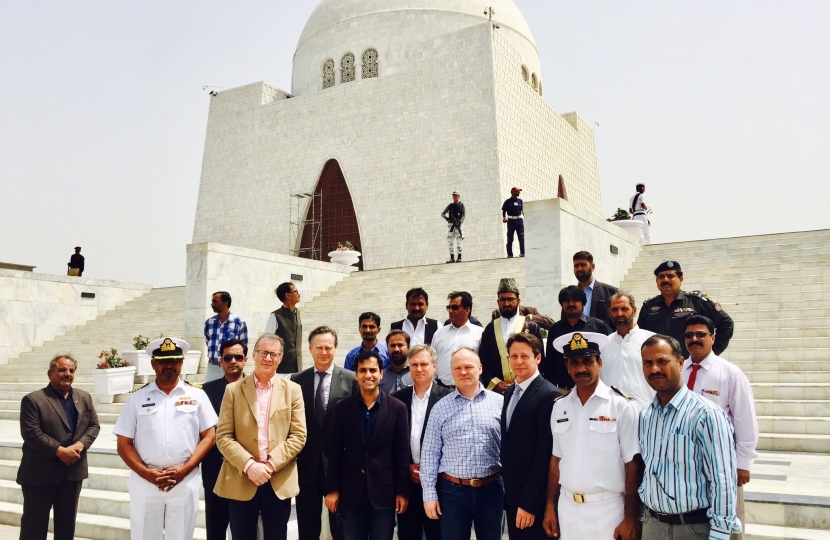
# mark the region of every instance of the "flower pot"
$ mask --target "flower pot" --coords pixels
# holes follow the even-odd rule
[[[197,351],[191,350],[185,353],[185,359],[182,368],[181,377],[183,380],[185,375],[197,374],[198,372],[201,355],[201,351],[195,350]]]
[[[361,253],[353,250],[337,250],[327,253],[332,263],[349,266],[356,265],[359,261]]]
[[[94,392],[102,404],[111,404],[115,395],[132,392],[136,370],[136,366],[127,366],[129,367],[96,369],[92,370],[94,386]]]
[[[622,220],[612,221],[612,223],[642,238],[644,237],[642,228],[643,224],[641,221],[637,220],[630,219],[628,220]]]

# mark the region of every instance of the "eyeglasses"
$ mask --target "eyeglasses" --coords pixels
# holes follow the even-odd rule
[[[446,308],[449,311],[455,311],[465,308],[461,305],[447,305]]]
[[[285,294],[292,294],[296,293],[299,294],[299,291],[295,289],[296,290],[289,291]]]
[[[703,339],[708,336],[713,334],[707,332],[699,331],[697,332],[686,332],[683,336],[687,339],[697,338],[698,339]]]
[[[518,297],[499,297],[496,301],[503,303],[510,303],[518,301]]]
[[[227,362],[235,361],[240,362],[246,359],[244,355],[237,354],[235,355],[229,354],[222,356],[222,360],[226,362]]]
[[[269,357],[276,360],[283,356],[283,352],[277,352],[267,351],[255,350],[254,352],[260,356],[264,358]]]

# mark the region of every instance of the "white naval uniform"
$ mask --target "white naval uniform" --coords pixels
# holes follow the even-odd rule
[[[561,490],[558,509],[560,540],[614,540],[613,533],[624,517],[625,465],[641,452],[638,437],[638,408],[634,402],[618,394],[600,380],[594,393],[583,406],[575,389],[566,396],[556,400],[551,417],[553,440],[552,454],[561,459],[559,466]],[[583,504],[575,501],[584,497]]]
[[[645,204],[645,194],[638,194],[640,195],[637,201],[638,208],[633,208],[634,198],[638,195],[636,194],[629,198],[629,207],[634,209],[634,215],[632,215],[632,219],[642,222],[642,230],[645,241],[646,244],[650,244],[651,239],[650,226],[646,211],[642,209],[641,204]]]
[[[168,395],[159,389],[154,381],[130,395],[113,429],[114,434],[133,439],[135,448],[145,465],[152,467],[169,467],[182,465],[192,455],[200,441],[200,433],[217,424],[218,418],[206,394],[202,390],[180,382]],[[196,467],[182,482],[164,493],[132,471],[129,480],[131,540],[191,540],[195,530],[201,484],[200,468]]]

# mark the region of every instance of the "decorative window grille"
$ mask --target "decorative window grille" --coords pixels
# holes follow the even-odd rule
[[[335,86],[335,65],[333,59],[327,59],[323,65],[323,89],[329,88]]]
[[[378,54],[377,50],[371,47],[362,53],[362,79],[375,78],[379,76],[378,61]]]
[[[525,83],[529,81],[529,75],[528,68],[522,64],[521,69],[522,77]]]
[[[355,58],[354,54],[349,52],[343,55],[340,62],[341,66],[341,83],[351,82],[355,80]]]

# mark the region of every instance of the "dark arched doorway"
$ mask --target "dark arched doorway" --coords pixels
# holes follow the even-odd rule
[[[338,243],[352,242],[356,251],[363,251],[355,212],[350,193],[343,174],[337,161],[333,159],[326,163],[315,188],[313,201],[317,201],[313,219],[311,207],[307,211],[302,234],[300,256],[313,259],[312,254],[319,254],[319,260],[329,261],[328,253],[337,248]]]
[[[557,197],[561,199],[567,200],[567,192],[566,192],[564,180],[562,175],[559,175],[558,182]]]

